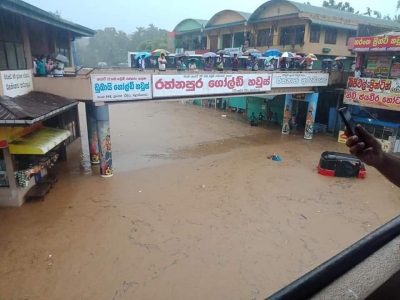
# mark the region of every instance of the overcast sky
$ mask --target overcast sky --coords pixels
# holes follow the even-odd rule
[[[172,31],[175,26],[182,20],[186,18],[209,19],[216,13],[222,10],[227,9],[237,10],[252,13],[262,4],[266,2],[262,0],[255,0],[247,1],[243,0],[229,1],[204,0],[196,1],[185,1],[171,0],[167,1],[157,0],[145,0],[143,1],[131,0],[42,0],[25,0],[25,1],[42,9],[54,12],[58,10],[63,18],[96,30],[108,27],[114,27],[118,30],[123,30],[129,33],[133,32],[137,26],[146,26],[151,23],[158,27]],[[394,16],[397,0],[382,0],[380,1],[369,1],[368,4],[372,10],[378,10],[384,15],[389,14]],[[348,0],[350,4],[356,11],[365,12],[367,0]],[[323,0],[308,0],[312,4],[318,6],[322,5]],[[297,0],[297,2],[306,2],[306,0]],[[141,3],[136,5],[133,3]]]

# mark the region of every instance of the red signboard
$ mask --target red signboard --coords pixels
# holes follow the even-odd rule
[[[354,38],[354,42],[352,50],[357,52],[380,51],[400,51],[400,36],[392,36],[384,36],[362,37],[358,37]]]

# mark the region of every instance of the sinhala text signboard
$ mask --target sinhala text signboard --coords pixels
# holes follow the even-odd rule
[[[153,98],[172,97],[187,97],[205,95],[216,95],[223,94],[227,95],[231,94],[252,93],[271,91],[271,74],[267,73],[247,74],[199,74],[177,75],[153,75]]]
[[[151,75],[143,74],[120,74],[116,75],[110,74],[105,74],[103,75],[91,75],[91,80],[93,100],[95,102],[124,101],[139,100],[152,99],[151,82]]]

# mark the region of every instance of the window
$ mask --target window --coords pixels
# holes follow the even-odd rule
[[[304,42],[305,25],[294,26],[294,35],[295,33],[294,40],[294,44],[303,44]]]
[[[280,31],[279,44],[280,45],[284,46],[289,44],[290,40],[290,31],[291,27],[281,27]]]
[[[263,29],[258,31],[257,40],[257,46],[272,46],[273,44],[273,29]]]
[[[5,45],[7,59],[8,65],[8,69],[18,69],[17,57],[16,54],[15,49],[15,45],[14,43],[6,42]]]
[[[1,42],[0,40],[0,70],[4,70],[7,69],[7,61],[5,49],[4,42]]]
[[[337,38],[337,29],[333,28],[326,28],[325,31],[325,44],[336,44]]]
[[[347,36],[346,45],[348,45],[348,42],[350,38],[355,37],[356,37],[357,32],[354,30],[348,30],[347,32]]]
[[[26,69],[26,62],[25,58],[24,49],[22,44],[15,44],[16,54],[18,65],[18,69]]]
[[[318,26],[311,26],[310,35],[310,43],[319,43],[320,41],[320,36],[321,28]]]

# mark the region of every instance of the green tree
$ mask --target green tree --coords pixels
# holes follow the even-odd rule
[[[109,65],[116,65],[127,62],[127,53],[130,51],[151,51],[157,48],[166,48],[166,41],[167,31],[163,29],[158,28],[152,24],[147,27],[137,27],[135,31],[130,35],[129,35],[123,31],[118,31],[114,28],[107,28],[100,30],[98,30],[95,36],[90,38],[84,44],[83,40],[78,41],[77,46],[81,65],[95,67],[100,62],[105,62]]]
[[[335,0],[327,0],[329,1],[324,1],[322,5],[323,7],[335,9],[349,12],[353,13],[355,12],[354,8],[350,6],[349,2],[338,2],[337,4]]]

